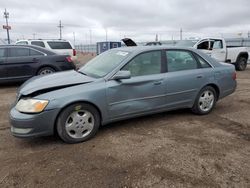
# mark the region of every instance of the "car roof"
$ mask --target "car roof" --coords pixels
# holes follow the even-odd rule
[[[28,45],[24,44],[26,45],[15,44],[11,44],[9,45],[0,45],[0,49],[2,46],[3,48],[10,47],[27,47],[25,48],[29,47],[35,49],[44,53],[48,55],[55,55],[56,53],[52,51],[39,46],[33,45]]]
[[[131,52],[129,53],[137,54],[149,51],[160,50],[185,50],[193,52],[197,54],[210,63],[211,63],[215,66],[219,63],[213,58],[212,58],[206,54],[201,51],[196,49],[192,47],[181,47],[162,45],[160,46],[140,46],[124,47],[111,49],[111,50],[122,51]]]
[[[196,51],[194,52],[198,51],[193,48],[185,47],[173,47],[165,45],[159,45],[157,46],[135,46],[127,47],[115,48],[115,50],[121,50],[129,52],[139,52],[137,53],[145,51],[162,50],[165,50],[163,49],[167,50],[172,49],[172,50],[174,49],[179,50],[183,50]]]

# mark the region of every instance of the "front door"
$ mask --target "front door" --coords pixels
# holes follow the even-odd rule
[[[118,118],[124,116],[132,116],[144,112],[159,109],[165,106],[165,75],[162,69],[162,53],[159,49],[159,51],[152,51],[140,54],[133,59],[124,66],[121,70],[127,70],[131,72],[131,79],[115,80],[111,80],[107,82],[107,96],[109,115],[112,119]]]

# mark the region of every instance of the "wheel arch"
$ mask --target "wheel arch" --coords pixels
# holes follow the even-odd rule
[[[56,125],[56,124],[58,120],[58,118],[62,111],[68,107],[68,106],[79,103],[84,103],[92,106],[98,111],[100,118],[101,126],[102,124],[102,118],[103,120],[101,110],[100,111],[99,107],[92,102],[87,101],[83,100],[77,100],[79,101],[74,101],[70,102],[63,106],[57,114],[54,122],[54,134],[57,134]]]
[[[214,83],[210,83],[205,86],[203,87],[209,86],[214,88],[216,92],[216,99],[217,101],[220,97],[220,90],[218,86],[219,85],[217,85]]]
[[[45,64],[46,65],[42,65],[38,67],[35,74],[38,75],[38,72],[43,68],[48,67],[54,69],[55,71],[59,71],[58,70],[56,67],[56,66]]]
[[[236,62],[238,62],[238,60],[242,57],[246,58],[247,61],[249,56],[248,53],[249,52],[240,52],[238,56],[237,57]]]

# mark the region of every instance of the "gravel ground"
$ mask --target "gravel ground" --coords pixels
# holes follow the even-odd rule
[[[15,98],[16,86],[1,86],[0,91],[0,119],[0,187],[116,187],[237,187],[250,187],[250,66],[245,72],[238,72],[238,88],[234,94],[218,102],[216,107],[211,114],[204,116],[193,115],[189,110],[181,110],[128,120],[111,124],[101,128],[96,136],[87,142],[73,145],[65,144],[57,138],[49,137],[30,139],[22,139],[14,138],[10,133],[10,126],[8,122],[8,111]]]

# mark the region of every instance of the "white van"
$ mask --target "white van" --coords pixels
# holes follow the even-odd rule
[[[34,45],[46,48],[51,50],[58,54],[65,55],[70,55],[72,58],[72,60],[76,60],[76,51],[74,47],[70,42],[66,40],[52,39],[44,40],[46,39],[28,39],[26,40],[18,40],[16,43],[16,44],[25,45],[25,44],[30,45]]]

